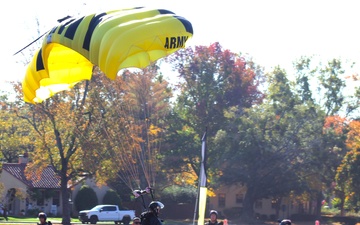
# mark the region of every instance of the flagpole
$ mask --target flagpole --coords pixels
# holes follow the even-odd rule
[[[198,214],[198,218],[197,225],[204,225],[204,221],[206,205],[207,193],[207,186],[206,165],[205,167],[206,161],[206,141],[207,129],[206,129],[202,138],[201,159],[201,163],[199,176],[198,195],[196,201],[199,209],[197,214],[195,208],[195,215]],[[194,220],[194,224],[192,225],[195,225],[195,217]]]
[[[200,182],[198,182],[197,194],[196,199],[194,213],[193,221],[193,225],[195,225],[196,216],[197,212],[198,203],[200,191]]]

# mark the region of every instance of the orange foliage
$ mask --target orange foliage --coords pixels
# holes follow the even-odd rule
[[[339,135],[345,133],[343,132],[348,122],[346,118],[343,118],[337,115],[334,116],[330,116],[325,119],[324,126],[324,132],[325,132],[330,129],[334,131],[335,133]]]
[[[358,121],[351,121],[349,125],[350,131],[348,132],[346,144],[348,148],[353,149],[359,149],[360,147],[360,122]]]

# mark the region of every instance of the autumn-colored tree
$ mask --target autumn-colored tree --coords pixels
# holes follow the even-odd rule
[[[337,196],[340,197],[341,203],[340,207],[343,215],[344,213],[344,207],[348,210],[357,210],[360,206],[360,196],[358,193],[360,186],[360,175],[359,177],[360,169],[360,130],[360,121],[350,121],[345,124],[343,123],[335,129],[335,132],[343,133],[342,129],[349,129],[347,136],[346,145],[349,150],[346,154],[337,170],[336,179],[336,186]]]
[[[49,165],[53,167],[56,173],[60,178],[61,182],[62,212],[63,213],[62,224],[70,224],[69,198],[68,185],[70,181],[78,179],[78,176],[86,174],[93,174],[97,167],[88,165],[100,165],[101,159],[96,157],[87,155],[87,150],[101,147],[96,131],[92,122],[92,117],[99,111],[86,104],[87,91],[93,91],[97,87],[90,86],[88,81],[75,86],[72,91],[60,93],[47,100],[40,104],[30,105],[22,103],[22,94],[20,84],[14,86],[18,94],[17,98],[18,106],[17,113],[24,123],[26,122],[32,126],[31,136],[35,136],[35,147],[34,151],[30,153],[31,161],[27,166],[26,171],[27,175],[31,176],[35,171],[39,178],[43,169]]]
[[[18,162],[19,155],[29,152],[33,152],[33,141],[31,138],[30,132],[30,128],[29,124],[25,123],[17,117],[16,112],[17,105],[13,102],[7,99],[9,94],[5,94],[7,95],[1,96],[0,103],[0,148],[2,157],[2,161],[12,163]]]
[[[99,183],[103,183],[120,175],[121,179],[128,182],[129,186],[132,190],[146,186],[155,187],[155,177],[158,166],[161,140],[164,126],[164,118],[168,110],[171,93],[167,87],[168,83],[156,74],[157,69],[155,65],[147,70],[137,73],[126,72],[112,81],[107,78],[96,67],[91,81],[80,82],[72,90],[58,94],[40,104],[31,105],[20,103],[21,108],[17,110],[18,115],[33,127],[32,134],[36,134],[36,146],[34,151],[31,155],[32,161],[27,167],[27,171],[36,171],[39,176],[44,168],[49,165],[53,166],[57,174],[61,179],[61,188],[63,207],[63,224],[68,224],[70,220],[67,184],[83,175],[93,176]],[[21,89],[19,85],[14,87],[18,90],[18,102],[22,101]],[[140,177],[138,170],[143,172]]]
[[[104,166],[97,170],[97,179],[105,181],[110,177],[117,178],[129,187],[128,193],[132,193],[135,189],[144,189],[147,187],[155,188],[155,180],[160,171],[159,166],[162,141],[165,129],[167,125],[164,120],[169,112],[170,106],[169,102],[172,95],[171,91],[168,87],[168,83],[162,76],[158,74],[156,65],[153,65],[139,72],[135,72],[125,71],[113,81],[99,77],[92,80],[97,84],[98,92],[93,92],[89,100],[92,106],[99,107],[102,111],[102,117],[95,118],[94,121],[101,126],[99,134],[101,135],[105,151],[100,153],[96,149],[98,156],[108,158],[102,162]]]
[[[223,111],[233,106],[238,106],[239,110],[250,107],[261,102],[263,95],[260,90],[263,79],[262,70],[252,60],[223,48],[219,43],[214,43],[208,46],[197,46],[194,48],[187,48],[174,54],[166,59],[172,64],[174,69],[179,75],[180,80],[176,84],[178,94],[171,114],[168,118],[169,123],[166,146],[168,150],[165,157],[164,166],[175,180],[185,180],[181,178],[191,179],[184,182],[188,184],[192,183],[196,185],[197,180],[194,174],[199,172],[199,164],[201,144],[201,138],[206,128],[207,130],[208,144],[207,161],[209,178],[214,182],[209,182],[209,186],[215,185],[215,176],[211,176],[216,170],[220,152],[214,150],[211,143],[217,131],[223,128],[226,124],[226,119]]]

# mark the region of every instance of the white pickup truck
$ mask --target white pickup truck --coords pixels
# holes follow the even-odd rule
[[[135,217],[135,210],[120,210],[117,205],[98,205],[93,208],[89,210],[83,210],[79,212],[79,219],[82,223],[83,224],[90,222],[91,224],[95,224],[99,221],[114,221],[116,225],[121,223],[121,222],[125,225],[129,225],[130,221]]]

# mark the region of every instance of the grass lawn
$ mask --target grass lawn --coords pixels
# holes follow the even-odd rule
[[[35,223],[39,222],[39,219],[36,217],[10,217],[12,216],[8,217],[8,221],[4,220],[6,219],[2,217],[0,217],[0,224],[9,223]],[[46,220],[50,221],[55,224],[57,223],[61,223],[62,219],[61,217],[48,217],[48,219]],[[74,223],[81,223],[78,218],[71,218],[71,222]]]

